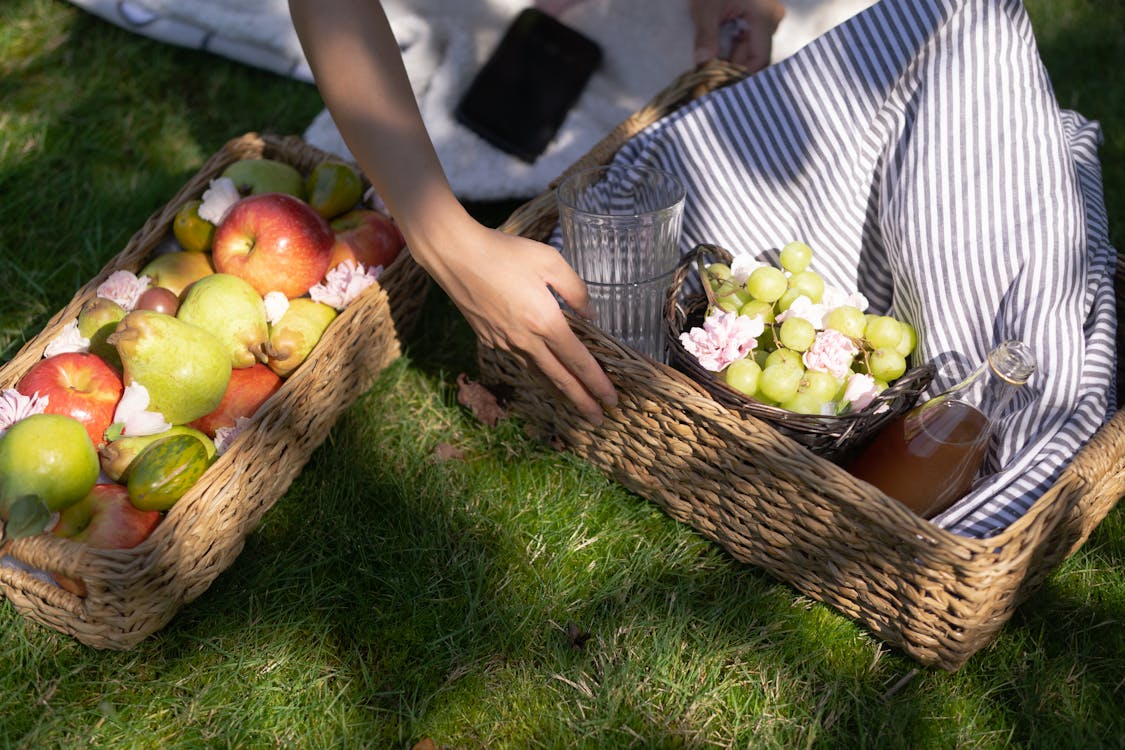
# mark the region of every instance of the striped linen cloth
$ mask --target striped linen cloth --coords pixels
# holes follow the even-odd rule
[[[743,81],[699,99],[646,130],[619,149],[614,162],[660,167],[681,175],[687,187],[682,250],[706,241],[772,261],[788,240],[801,239],[814,248],[814,266],[830,285],[861,291],[872,302],[868,311],[892,315],[914,322],[919,334],[918,358],[940,367],[931,394],[956,382],[998,342],[1015,337],[1032,346],[1039,368],[1003,419],[979,485],[934,522],[956,533],[974,537],[991,537],[1022,515],[1115,408],[1115,253],[1109,242],[1097,153],[1099,125],[1058,107],[1023,6],[1014,0],[881,0],[784,60]]]

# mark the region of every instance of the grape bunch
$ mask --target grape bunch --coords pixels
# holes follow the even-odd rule
[[[757,401],[802,414],[834,415],[864,408],[874,397],[907,371],[907,359],[918,343],[915,327],[891,316],[866,313],[867,301],[862,295],[827,286],[821,275],[809,268],[814,254],[808,245],[797,240],[782,247],[779,256],[780,267],[736,257],[732,264],[714,263],[705,266],[703,277],[710,290],[705,326],[680,334],[683,345],[705,368],[713,370],[728,386]]]

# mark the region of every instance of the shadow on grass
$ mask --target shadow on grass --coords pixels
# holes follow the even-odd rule
[[[0,77],[0,92],[9,146],[0,150],[0,195],[4,195],[6,221],[0,222],[0,270],[7,287],[0,306],[0,357],[6,359],[114,255],[119,252],[150,215],[164,205],[207,158],[228,140],[250,130],[299,133],[322,107],[315,88],[200,53],[146,41],[61,3],[49,7],[51,23],[65,28],[65,39],[21,60],[13,74]]]

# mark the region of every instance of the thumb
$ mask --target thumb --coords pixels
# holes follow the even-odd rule
[[[590,303],[588,291],[585,283],[556,251],[553,258],[547,261],[542,271],[544,280],[565,303],[580,316],[588,320],[593,320],[595,313]]]

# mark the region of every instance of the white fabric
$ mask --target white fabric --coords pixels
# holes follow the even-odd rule
[[[428,129],[455,192],[467,200],[521,198],[535,195],[606,133],[692,65],[693,31],[686,0],[585,0],[563,13],[562,20],[602,43],[605,61],[545,154],[531,166],[487,144],[451,117],[456,103],[510,21],[530,0],[383,0]],[[70,0],[75,4],[122,27],[161,41],[204,50],[300,80],[313,80],[288,15],[287,0]],[[868,5],[871,0],[787,0],[787,15],[774,38],[774,60],[785,58],[813,38]],[[306,141],[329,152],[351,157],[326,110],[304,130]]]

